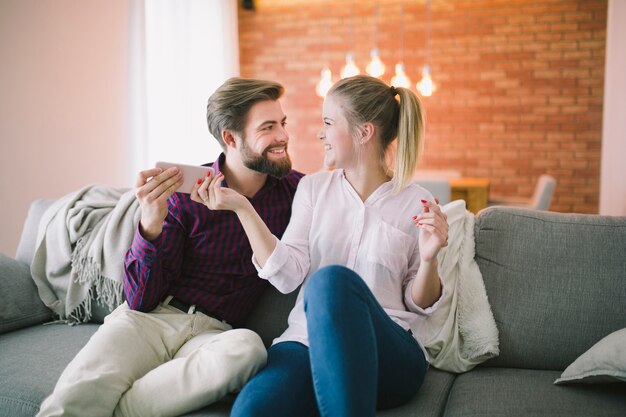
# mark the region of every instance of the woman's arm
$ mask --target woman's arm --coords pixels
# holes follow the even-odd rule
[[[234,190],[221,186],[223,179],[223,174],[220,173],[210,178],[206,178],[204,182],[193,187],[191,195],[191,199],[205,205],[212,210],[229,210],[236,213],[249,240],[255,259],[262,268],[276,248],[276,239],[250,202],[246,197]]]
[[[310,264],[309,243],[308,239],[312,218],[312,209],[310,201],[310,195],[311,187],[302,183],[310,184],[304,177],[300,182],[293,201],[291,218],[288,226],[280,241],[272,234],[247,198],[243,196],[234,190],[221,186],[223,176],[219,175],[211,181],[206,180],[201,184],[197,184],[191,194],[192,200],[202,203],[210,209],[230,210],[235,212],[240,220],[251,245],[254,255],[253,262],[259,272],[259,277],[267,280],[281,292],[288,293],[296,289],[302,282],[309,271]]]
[[[245,199],[245,204],[235,211],[249,240],[256,262],[261,268],[264,267],[267,261],[276,248],[276,239],[249,201]]]

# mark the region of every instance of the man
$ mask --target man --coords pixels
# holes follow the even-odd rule
[[[226,394],[237,390],[265,364],[266,352],[260,337],[250,330],[239,328],[264,289],[267,281],[259,279],[252,263],[252,250],[236,215],[229,211],[212,211],[186,194],[175,192],[182,183],[180,169],[173,167],[165,170],[154,168],[139,173],[136,193],[141,209],[141,219],[131,247],[126,256],[124,289],[126,301],[106,318],[104,323],[63,372],[52,395],[43,402],[39,416],[175,416],[191,411],[218,400]],[[302,174],[292,170],[287,148],[289,138],[285,129],[286,119],[279,101],[284,88],[278,83],[231,77],[208,99],[207,116],[209,129],[224,151],[211,166],[224,176],[224,185],[247,196],[271,230],[280,237],[286,228],[291,212],[291,203]]]

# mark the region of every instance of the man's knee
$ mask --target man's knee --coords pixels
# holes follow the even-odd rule
[[[264,344],[260,336],[255,332],[248,329],[241,328],[227,331],[222,334],[222,339],[227,345],[228,352],[239,357],[244,362],[265,365],[267,358],[267,352]]]

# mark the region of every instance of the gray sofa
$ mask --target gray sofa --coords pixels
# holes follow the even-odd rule
[[[421,389],[410,403],[395,409],[380,411],[377,415],[390,417],[437,416],[626,416],[626,382],[553,385],[564,369],[597,342],[613,332],[626,328],[626,218],[542,212],[514,208],[492,207],[482,211],[476,218],[475,234],[476,256],[500,334],[500,355],[469,372],[457,375],[431,368]],[[38,219],[49,201],[37,201],[31,206],[16,259],[0,256],[0,285],[2,303],[0,327],[0,417],[35,416],[41,401],[51,392],[62,370],[98,327],[97,322],[71,327],[61,324],[43,324],[51,319],[50,313],[39,300],[28,267],[32,254]],[[249,320],[248,326],[260,333],[267,344],[285,328],[287,314],[294,301],[295,294],[285,296],[269,289]],[[218,403],[188,415],[197,416],[228,416],[231,400],[230,396]],[[105,311],[95,316],[100,320]]]

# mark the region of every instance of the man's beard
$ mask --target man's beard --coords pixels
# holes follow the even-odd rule
[[[248,168],[255,171],[270,175],[276,178],[280,178],[288,174],[291,170],[291,161],[287,151],[287,145],[284,145],[285,149],[285,157],[284,157],[277,161],[272,161],[267,157],[270,147],[264,150],[262,154],[258,154],[252,151],[246,144],[245,139],[241,139],[241,155],[243,164]]]

